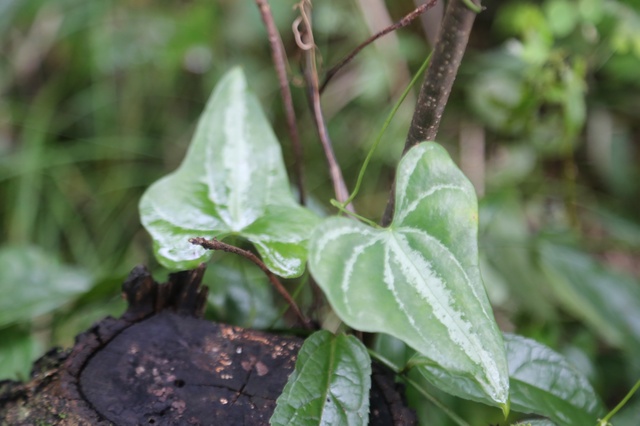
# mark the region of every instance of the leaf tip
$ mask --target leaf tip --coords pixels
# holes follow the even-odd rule
[[[510,412],[510,399],[508,398],[506,402],[502,404],[500,404],[500,407],[503,413],[505,419],[507,418]]]

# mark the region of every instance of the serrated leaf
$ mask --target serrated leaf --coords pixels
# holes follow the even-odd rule
[[[70,302],[90,288],[92,280],[89,274],[79,269],[63,266],[52,257],[38,248],[32,247],[5,247],[0,250],[0,290],[3,296],[0,300],[0,327],[14,323],[28,321],[34,317],[48,313]]]
[[[640,287],[637,281],[625,275],[609,270],[601,265],[588,255],[571,248],[543,240],[540,244],[540,263],[549,280],[551,289],[564,307],[599,332],[600,336],[614,346],[621,347],[634,354],[640,349]]]
[[[271,271],[285,277],[299,276],[304,270],[307,253],[306,242],[318,219],[313,213],[297,204],[290,191],[280,147],[272,130],[254,95],[249,92],[243,72],[238,68],[227,73],[217,85],[202,115],[185,159],[176,171],[155,183],[144,194],[140,203],[141,221],[153,238],[156,258],[166,267],[175,270],[193,268],[210,257],[212,253],[187,241],[192,237],[223,238],[229,235],[238,235],[252,242]]]
[[[371,363],[368,353],[362,343],[352,336],[341,335],[335,336],[327,331],[318,331],[306,339],[299,353],[294,372],[290,376],[282,394],[278,399],[276,408],[270,421],[270,425],[292,425],[301,426],[324,425],[359,426],[368,424],[368,418]]]
[[[479,273],[477,245],[477,202],[473,187],[456,166],[443,148],[435,143],[427,142],[414,147],[404,157],[398,166],[396,209],[392,224],[387,229],[376,229],[345,218],[332,218],[324,221],[314,232],[310,244],[310,270],[340,318],[351,327],[368,332],[384,332],[400,339],[438,365],[455,375],[471,377],[489,396],[506,410],[508,405],[508,374],[502,338],[494,319]]]
[[[511,408],[515,411],[542,415],[550,418],[560,426],[573,426],[595,424],[597,418],[603,414],[603,408],[598,396],[585,376],[581,373],[562,356],[546,346],[525,337],[504,333],[505,346],[509,368]],[[454,377],[446,370],[430,365],[416,356],[410,363],[419,365],[417,368],[425,378],[444,391],[460,397],[492,405],[496,404],[487,398],[477,384],[468,378],[461,379]]]

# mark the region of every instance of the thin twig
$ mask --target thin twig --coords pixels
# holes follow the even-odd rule
[[[199,245],[208,250],[220,250],[236,254],[246,258],[259,267],[265,274],[275,288],[287,302],[304,327],[308,329],[313,329],[310,321],[304,316],[295,302],[286,289],[278,279],[257,256],[250,252],[222,242],[214,238],[210,240],[202,237],[190,238],[189,242],[195,245]]]
[[[307,94],[310,105],[313,112],[313,117],[324,152],[328,163],[330,175],[333,183],[335,195],[337,200],[342,203],[348,198],[348,192],[339,166],[335,157],[324,119],[320,103],[319,86],[315,53],[315,44],[313,36],[310,16],[311,10],[311,4],[310,0],[303,0],[296,5],[300,13],[300,17],[296,19],[293,25],[293,29],[297,45],[303,52],[305,60],[304,67],[304,75],[307,87]],[[347,209],[353,211],[353,207],[348,204]]]
[[[442,116],[452,88],[456,75],[467,45],[469,36],[477,13],[468,7],[466,3],[472,0],[451,0],[447,7],[430,64],[427,70],[420,92],[404,148],[403,154],[415,145],[423,141],[432,141],[436,138]],[[391,223],[395,207],[395,185],[394,183],[382,220],[382,225],[387,226]],[[478,9],[481,9],[480,0],[473,0]]]
[[[359,173],[355,187],[345,203],[350,203],[357,195],[364,179],[364,175],[367,167],[374,153],[381,141],[384,133],[390,124],[393,118],[405,99],[407,97],[417,81],[426,69],[431,58],[431,54],[430,54],[410,82],[392,109],[385,121],[365,159]]]
[[[429,393],[426,389],[417,382],[412,379],[406,374],[402,375],[402,379],[410,385],[424,397],[433,404],[441,410],[453,421],[459,426],[471,426],[465,420],[458,416],[455,412],[448,408],[445,404],[440,401],[434,396]]]
[[[299,201],[303,206],[305,203],[305,198],[303,168],[303,153],[298,131],[294,107],[286,70],[286,57],[284,48],[281,37],[275,24],[268,1],[269,0],[255,0],[260,12],[267,31],[272,53],[272,58],[278,78],[286,116],[289,134],[291,139],[294,157],[294,171],[296,178],[299,194]]]
[[[322,93],[331,79],[361,51],[370,44],[389,33],[406,26],[427,10],[434,6],[437,2],[437,0],[430,0],[430,1],[419,6],[397,22],[375,34],[370,37],[353,50],[352,52],[342,59],[339,63],[334,66],[326,73],[325,78],[319,90],[320,94]]]

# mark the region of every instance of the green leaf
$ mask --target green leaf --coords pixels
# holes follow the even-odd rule
[[[584,425],[595,424],[597,418],[603,414],[603,407],[598,396],[585,376],[581,373],[562,356],[544,345],[523,337],[505,333],[504,338],[509,370],[511,407],[514,411],[542,415],[550,418],[559,425]],[[418,365],[417,369],[424,377],[442,390],[457,396],[495,406],[493,401],[489,400],[477,383],[469,378],[457,378],[445,369],[433,365],[418,356],[409,362],[413,365]]]
[[[4,329],[0,330],[0,367],[0,380],[8,379],[26,381],[29,377],[33,362],[41,352],[43,348],[36,340],[31,332],[23,327],[9,327]]]
[[[279,144],[254,95],[248,91],[244,73],[237,67],[228,73],[218,84],[201,117],[190,147],[180,167],[173,173],[158,181],[145,192],[140,203],[141,221],[153,238],[156,257],[167,268],[176,270],[193,268],[210,257],[211,252],[187,242],[190,237],[224,238],[229,235],[238,235],[252,242],[271,271],[285,277],[300,276],[304,270],[307,255],[306,242],[318,219],[312,212],[298,205],[291,194]]]
[[[581,373],[562,356],[549,348],[530,339],[505,333],[504,337],[508,359],[511,385],[511,406],[516,411],[543,415],[550,418],[559,425],[574,425],[579,426],[595,424],[599,416],[605,413],[600,399],[585,376]]]
[[[541,241],[540,246],[540,263],[547,276],[554,294],[566,309],[583,320],[600,334],[600,336],[614,346],[623,348],[635,355],[640,349],[640,287],[636,280],[603,267],[590,256],[577,250],[548,241]]]
[[[487,259],[489,263],[508,285],[510,292],[510,303],[528,314],[534,315],[536,319],[547,321],[555,316],[554,305],[549,302],[548,289],[543,285],[546,280],[544,275],[536,261],[536,254],[532,244],[525,211],[518,199],[519,195],[513,191],[509,190],[501,194],[485,197],[480,206],[480,234],[479,241],[480,251]],[[484,273],[485,282],[489,281],[489,276]]]
[[[498,404],[508,411],[508,375],[503,343],[483,286],[478,265],[477,238],[477,202],[473,187],[451,160],[446,151],[436,143],[426,142],[412,148],[399,163],[397,182],[396,209],[392,224],[387,229],[375,229],[345,218],[330,218],[317,227],[310,242],[310,270],[340,318],[351,327],[368,332],[383,332],[398,338],[452,374],[471,378]]]
[[[406,345],[407,344],[394,337],[384,333],[379,333],[375,335],[375,339],[373,343],[373,350],[380,356],[396,367],[396,370],[401,370],[407,363],[415,353],[415,350]]]
[[[0,299],[0,327],[14,323],[28,321],[34,317],[48,313],[64,305],[89,289],[92,282],[90,275],[81,270],[60,265],[57,261],[41,250],[33,247],[5,247],[0,249],[0,292],[4,295]]]
[[[236,255],[224,253],[218,259],[214,259],[207,268],[203,282],[210,283],[208,298],[209,304],[213,307],[215,318],[225,323],[248,328],[268,328],[278,319],[279,313],[273,301],[271,284],[263,271],[247,260]]]
[[[125,300],[116,293],[112,297],[89,303],[84,302],[85,297],[74,303],[73,307],[67,311],[62,315],[56,315],[51,334],[50,346],[71,347],[74,345],[75,337],[79,334],[89,329],[95,323],[107,317],[119,318],[127,310],[127,304]]]
[[[290,376],[282,394],[278,399],[276,408],[270,421],[270,425],[294,425],[298,426],[321,425],[366,425],[368,421],[369,398],[371,363],[368,353],[362,343],[352,336],[341,335],[335,336],[327,331],[319,331],[306,339],[299,353],[294,372]]]
[[[544,11],[550,28],[556,37],[565,37],[571,33],[577,25],[579,21],[579,11],[574,2],[571,2],[567,0],[548,0],[543,4]]]

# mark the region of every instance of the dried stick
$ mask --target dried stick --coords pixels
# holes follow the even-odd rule
[[[427,70],[420,92],[404,148],[403,154],[415,145],[423,141],[430,141],[435,140],[444,110],[450,94],[460,64],[465,51],[476,14],[476,10],[480,9],[480,0],[451,0],[448,5],[443,19],[440,31],[430,64]],[[391,192],[382,220],[382,226],[388,226],[391,222],[395,208],[395,184]],[[466,3],[472,1],[476,7],[473,11]]]
[[[304,53],[304,76],[307,87],[307,94],[313,114],[314,121],[317,128],[318,134],[327,160],[336,198],[340,203],[344,203],[347,199],[349,195],[339,166],[335,157],[322,112],[320,101],[319,86],[315,53],[315,44],[313,36],[310,14],[311,4],[310,0],[303,0],[295,6],[300,10],[300,16],[293,22],[293,30],[296,42],[298,46]],[[350,203],[346,208],[353,212],[353,208]]]
[[[318,92],[322,93],[331,79],[346,65],[353,60],[358,53],[370,44],[387,34],[391,32],[406,26],[423,13],[435,5],[438,0],[431,0],[426,3],[419,6],[400,20],[392,25],[387,27],[379,32],[370,37],[358,46],[349,54],[327,72],[324,80]]]
[[[278,279],[257,256],[250,252],[228,244],[219,241],[215,238],[208,240],[202,237],[190,238],[189,242],[195,245],[199,245],[208,250],[221,250],[239,255],[249,260],[259,267],[265,274],[274,287],[288,303],[290,307],[306,329],[313,329],[311,323],[302,313],[299,308],[286,289]]]
[[[278,78],[286,116],[289,133],[293,149],[294,159],[294,172],[296,176],[297,185],[299,193],[299,200],[302,205],[305,205],[304,177],[303,172],[303,153],[296,122],[297,122],[290,88],[286,70],[286,57],[282,40],[274,21],[268,1],[269,0],[255,0],[260,12],[267,31],[272,53],[272,58]]]
[[[460,64],[465,51],[471,30],[476,14],[461,0],[452,0],[449,4],[444,16],[440,32],[431,63],[427,70],[424,82],[421,88],[416,107],[406,142],[404,152],[408,151],[413,146],[422,141],[434,140],[437,134],[445,106],[447,102]]]

